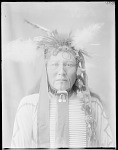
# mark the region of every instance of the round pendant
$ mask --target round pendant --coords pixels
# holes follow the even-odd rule
[[[62,99],[59,99],[58,102],[62,102]]]

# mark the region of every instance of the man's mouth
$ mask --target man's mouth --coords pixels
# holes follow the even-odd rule
[[[55,81],[67,81],[67,79],[58,79]]]

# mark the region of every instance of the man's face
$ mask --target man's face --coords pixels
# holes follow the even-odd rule
[[[72,54],[68,52],[59,52],[56,56],[52,55],[51,56],[48,61],[47,64],[47,71],[49,83],[51,86],[51,87],[56,89],[57,90],[66,90],[72,87],[75,82],[76,78],[76,60]]]

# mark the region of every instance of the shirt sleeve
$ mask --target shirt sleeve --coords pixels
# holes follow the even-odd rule
[[[33,119],[33,114],[35,107],[36,109],[36,105],[35,103],[36,97],[32,96],[28,96],[24,98],[23,98],[20,103],[18,108],[17,111],[14,124],[13,133],[11,144],[11,148],[31,148],[32,146],[32,141]]]

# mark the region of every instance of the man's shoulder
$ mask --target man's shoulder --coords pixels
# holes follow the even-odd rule
[[[91,91],[90,92],[91,97],[92,101],[92,104],[98,104],[101,108],[103,104],[102,105],[102,101],[99,95]]]
[[[91,100],[92,104],[96,104],[100,106],[101,108],[102,106],[102,101],[99,99],[95,97],[91,97]]]
[[[34,107],[36,107],[38,102],[39,97],[39,93],[35,93],[35,94],[28,95],[22,98],[19,105],[18,109],[20,109],[22,107],[31,107],[29,106]]]
[[[23,98],[22,100],[30,101],[34,100],[35,102],[39,97],[39,93],[35,93],[35,94],[28,95],[24,97]]]
[[[104,104],[101,99],[97,94],[93,93],[94,94],[91,94],[92,101],[91,99],[92,105],[92,109],[95,111],[93,112],[101,113],[99,114],[104,115],[102,116],[106,118],[107,120],[108,118],[108,116],[107,116],[105,111]]]

